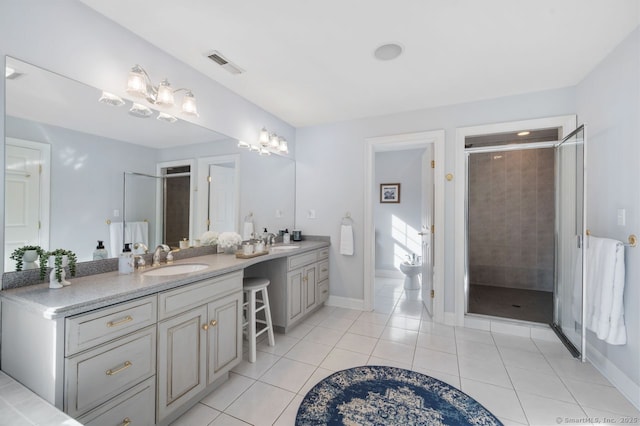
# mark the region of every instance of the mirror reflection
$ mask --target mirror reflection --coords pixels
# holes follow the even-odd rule
[[[237,141],[218,133],[179,119],[172,123],[155,119],[156,114],[149,118],[142,118],[127,113],[133,103],[127,99],[121,108],[97,102],[103,91],[7,56],[7,65],[19,72],[6,80],[5,260],[4,271],[14,270],[14,262],[8,259],[14,249],[26,245],[39,245],[45,250],[64,248],[76,252],[79,261],[91,260],[98,241],[103,241],[110,257],[117,257],[119,242],[112,237],[114,224],[146,222],[149,246],[163,242],[173,245],[186,238],[191,241],[209,228],[218,231],[240,230],[241,218],[252,213],[256,228],[267,227],[274,230],[294,226],[295,163],[288,157],[262,157],[237,147]],[[145,183],[131,181],[130,197],[125,200],[124,172],[172,178],[150,179]],[[209,171],[218,172],[229,180],[210,187],[207,178]]]

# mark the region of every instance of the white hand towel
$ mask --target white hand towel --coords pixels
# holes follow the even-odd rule
[[[350,256],[354,254],[354,244],[353,229],[351,225],[346,225],[341,225],[340,246],[340,254]]]
[[[122,222],[111,222],[109,226],[109,231],[110,239],[109,244],[110,250],[109,252],[111,256],[115,257],[122,253],[123,245],[123,237]]]
[[[142,243],[148,246],[149,243],[148,238],[148,222],[144,221],[138,222],[127,222],[126,226],[130,229],[131,241],[125,241],[133,244],[138,243]]]
[[[610,344],[619,345],[626,344],[626,329],[624,323],[623,297],[625,280],[624,247],[620,241],[590,236],[586,258],[586,278],[587,292],[585,304],[587,328],[595,332],[598,338]]]

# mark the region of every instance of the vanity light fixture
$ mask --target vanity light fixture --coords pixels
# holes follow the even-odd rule
[[[257,144],[250,144],[240,140],[237,145],[240,148],[245,148],[258,153],[263,156],[268,156],[272,154],[276,154],[281,155],[289,153],[288,144],[285,138],[279,136],[274,132],[269,132],[264,126],[260,131]]]
[[[174,93],[181,91],[186,92],[181,105],[183,114],[195,116],[199,116],[196,105],[195,97],[190,89],[185,88],[173,89],[166,78],[161,81],[157,86],[154,86],[149,75],[144,68],[137,64],[130,69],[127,85],[127,92],[136,97],[144,98],[150,103],[156,105],[170,107],[175,104]]]

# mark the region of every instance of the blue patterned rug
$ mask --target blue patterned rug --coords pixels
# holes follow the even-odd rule
[[[315,385],[305,396],[298,410],[296,421],[296,426],[318,425],[477,425],[498,426],[503,424],[480,404],[472,398],[461,391],[441,381],[425,375],[404,369],[382,366],[363,366],[337,372]]]

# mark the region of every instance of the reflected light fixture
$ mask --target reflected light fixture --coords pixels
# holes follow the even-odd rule
[[[144,68],[137,64],[131,68],[127,82],[127,92],[134,96],[146,99],[149,103],[161,106],[170,107],[175,104],[174,93],[181,91],[186,92],[181,105],[182,112],[188,115],[199,116],[196,105],[195,97],[190,89],[185,88],[173,89],[166,78],[161,81],[157,86],[153,85],[150,77]]]
[[[272,133],[270,137],[269,143],[269,147],[272,148],[278,148],[279,146],[280,141],[278,136],[274,133]]]
[[[152,110],[149,108],[143,105],[135,103],[133,103],[133,104],[130,110],[129,109],[129,114],[141,118],[147,118],[153,114]]]
[[[530,131],[522,131],[518,133],[517,132],[517,136],[526,136],[530,134]]]
[[[250,148],[250,144],[246,142],[242,141],[238,141],[237,147],[238,146],[240,148]]]
[[[171,123],[173,123],[177,121],[177,118],[169,114],[163,112],[159,112],[158,117],[157,115],[157,120],[166,122]]]
[[[269,145],[269,133],[265,127],[263,127],[260,132],[259,137],[259,142],[261,146],[265,147]]]
[[[112,106],[117,106],[117,107],[121,106],[125,104],[124,100],[120,97],[111,93],[103,91],[102,90],[102,94],[100,98],[99,97],[99,102],[102,103]]]

